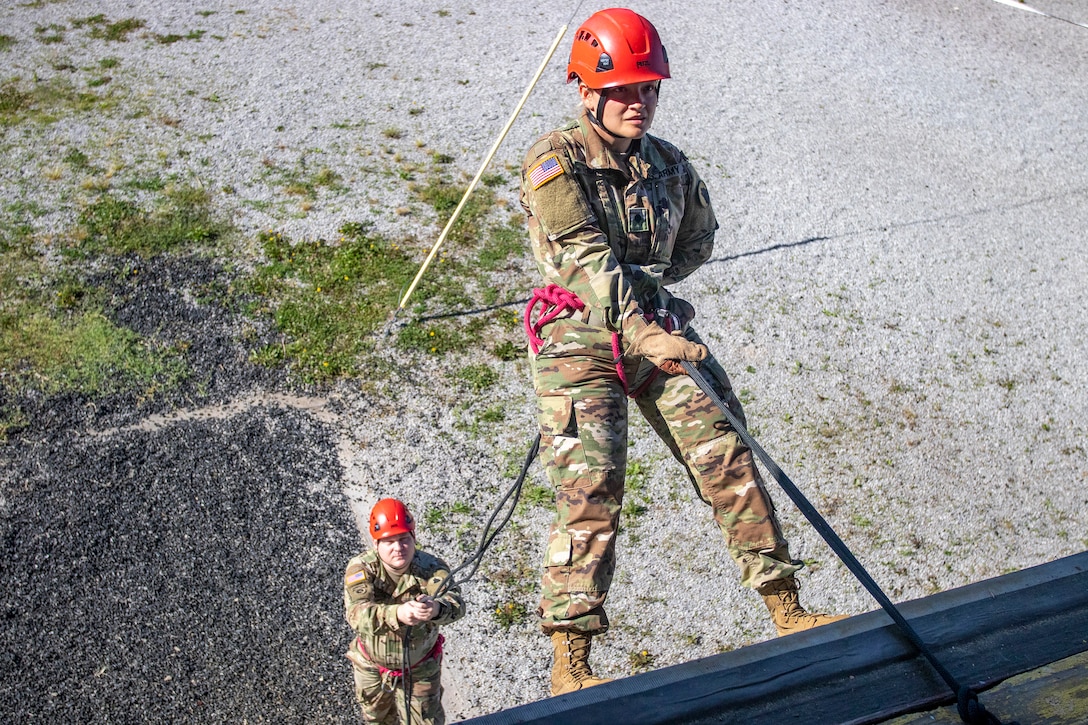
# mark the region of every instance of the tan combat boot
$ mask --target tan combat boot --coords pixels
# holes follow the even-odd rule
[[[574,632],[556,631],[550,634],[554,650],[554,661],[551,677],[551,694],[555,696],[612,681],[594,676],[588,662],[591,646],[591,636]]]
[[[797,580],[792,577],[776,580],[759,587],[758,591],[771,614],[779,636],[806,630],[832,622],[845,619],[848,615],[831,615],[807,612],[799,603]]]

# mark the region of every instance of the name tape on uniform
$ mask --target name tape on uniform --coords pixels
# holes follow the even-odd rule
[[[560,163],[557,155],[553,152],[536,163],[531,169],[528,176],[530,184],[534,190],[539,189],[542,185],[564,173],[563,167]]]

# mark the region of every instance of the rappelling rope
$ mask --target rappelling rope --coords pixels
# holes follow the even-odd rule
[[[721,411],[741,439],[761,460],[775,479],[808,520],[844,563],[900,628],[910,641],[942,677],[956,696],[958,712],[962,720],[970,725],[1001,725],[1000,721],[984,708],[970,687],[960,684],[936,657],[914,629],[880,588],[829,524],[774,461],[752,437],[737,417],[732,413],[694,363],[687,361],[680,361],[681,366],[698,386]]]
[[[499,500],[485,526],[477,549],[461,564],[451,571],[433,595],[435,599],[455,585],[459,586],[472,578],[478,569],[487,550],[497,536],[510,520],[518,502],[529,467],[539,451],[541,437],[539,432],[534,439],[526,455],[519,475],[513,484]],[[492,530],[492,524],[509,501],[509,507],[500,523]],[[471,566],[471,570],[464,577],[457,578],[456,574]]]
[[[447,574],[443,581],[431,596],[434,600],[439,598],[455,585],[459,586],[472,579],[482,562],[485,553],[497,536],[510,520],[519,500],[522,488],[530,466],[538,453],[541,437],[538,433],[525,457],[519,476],[498,502],[485,526],[478,546],[471,556]],[[411,681],[410,642],[412,626],[407,626],[402,638],[402,669],[400,673],[403,688],[407,725],[411,725]],[[492,530],[493,523],[509,500],[509,507],[501,522]],[[471,570],[462,577],[456,578],[457,574],[471,566]]]

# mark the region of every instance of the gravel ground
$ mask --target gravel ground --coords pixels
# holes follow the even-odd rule
[[[700,310],[696,323],[741,390],[753,431],[895,600],[912,599],[1081,551],[1088,545],[1086,398],[1088,171],[1088,31],[985,0],[809,3],[631,3],[658,24],[673,62],[654,130],[686,150],[705,175],[722,223],[714,260],[677,290]],[[194,383],[169,398],[27,401],[33,424],[0,448],[0,526],[4,577],[0,709],[8,721],[354,721],[338,585],[343,564],[361,544],[358,519],[379,496],[401,495],[426,519],[421,543],[453,563],[462,560],[533,436],[533,404],[524,361],[498,366],[502,381],[482,397],[450,384],[441,365],[376,389],[353,382],[315,391],[248,364],[243,319],[192,292],[207,283],[228,284],[237,269],[211,261],[153,260],[139,285],[103,271],[115,320],[154,338],[189,340]],[[109,86],[132,111],[4,129],[3,198],[31,200],[51,212],[34,220],[44,238],[70,227],[84,192],[78,175],[45,173],[75,146],[119,180],[157,171],[204,184],[244,232],[274,228],[294,238],[329,238],[345,220],[368,220],[383,234],[427,240],[438,234],[428,211],[409,194],[397,166],[445,152],[466,175],[474,173],[574,3],[426,3],[116,2],[64,1],[5,6],[0,23],[17,44],[0,54],[5,78],[58,75],[85,84],[102,57],[118,58]],[[648,510],[625,518],[610,613],[616,625],[594,648],[599,673],[622,677],[643,649],[655,668],[751,644],[774,634],[756,595],[743,590],[706,511],[645,425],[634,424],[631,457],[644,472],[631,496]],[[548,511],[533,503],[520,508],[474,581],[464,587],[471,615],[448,630],[448,712],[459,720],[543,697],[550,653],[529,619],[500,628],[490,612],[511,601],[532,609]],[[858,614],[875,606],[782,494],[774,491],[794,553],[808,561],[803,597],[813,607]],[[491,167],[510,170],[534,136],[561,123],[575,108],[557,57]],[[148,21],[127,43],[94,39],[71,21],[97,14]],[[284,192],[287,176],[328,167],[346,181],[307,204]],[[1036,0],[1044,11],[1084,22],[1082,3]],[[480,423],[480,413],[499,400],[507,412],[503,424]],[[40,42],[49,24],[66,26],[63,43]],[[154,37],[197,31],[203,36],[162,45]],[[604,4],[582,3],[573,24]]]

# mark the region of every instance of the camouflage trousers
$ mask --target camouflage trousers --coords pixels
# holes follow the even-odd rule
[[[542,598],[538,611],[544,631],[571,630],[598,635],[609,627],[604,605],[616,565],[615,538],[624,492],[628,442],[628,400],[614,363],[610,332],[569,318],[546,325],[540,350],[532,359],[541,435],[540,459],[556,492],[556,516],[550,528],[542,581]],[[771,501],[751,453],[713,402],[686,375],[672,376],[661,371],[634,400],[641,413],[686,470],[700,498],[711,507],[730,554],[740,567],[742,585],[754,588],[771,581],[790,577],[802,566],[791,562]],[[699,365],[713,376],[716,391],[743,424],[743,411],[720,364],[710,356]],[[624,367],[630,389],[636,392],[656,369],[648,360]],[[688,340],[702,342],[690,327],[684,331]]]
[[[442,704],[441,663],[438,659],[431,659],[412,668],[411,719],[406,718],[403,685],[401,678],[384,674],[375,666],[352,661],[356,699],[362,711],[363,721],[369,725],[394,725],[400,724],[425,725],[445,725],[445,714]]]

